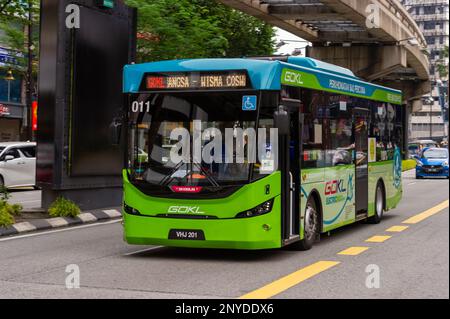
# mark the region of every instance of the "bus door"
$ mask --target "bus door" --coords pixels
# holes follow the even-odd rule
[[[289,102],[283,101],[283,104],[278,111],[279,114],[284,112],[287,117],[286,121],[276,121],[276,126],[279,130],[279,164],[282,175],[281,179],[282,185],[281,189],[282,197],[282,237],[284,245],[299,240],[300,228],[300,136],[301,119],[299,109],[300,101],[295,103],[290,101]]]
[[[353,115],[355,147],[355,153],[354,158],[356,169],[355,183],[356,201],[356,215],[357,219],[368,215],[368,181],[369,183],[368,174],[368,128],[369,114],[368,110],[364,109],[355,108]]]

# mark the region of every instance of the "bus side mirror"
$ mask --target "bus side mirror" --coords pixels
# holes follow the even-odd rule
[[[281,136],[289,135],[290,125],[289,115],[287,111],[285,110],[284,106],[280,106],[278,110],[274,112],[274,122],[275,128],[278,128],[278,134]]]
[[[114,118],[111,124],[109,129],[110,131],[110,141],[112,145],[116,146],[120,145],[121,140],[122,126],[123,126],[122,119],[118,118]]]

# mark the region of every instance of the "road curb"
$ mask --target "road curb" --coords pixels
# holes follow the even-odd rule
[[[19,234],[46,230],[72,226],[84,224],[88,224],[103,221],[122,218],[122,215],[119,209],[109,209],[105,210],[101,210],[83,213],[75,217],[61,217],[45,219],[38,219],[16,223],[8,227],[0,227],[0,237],[5,236],[17,235]]]

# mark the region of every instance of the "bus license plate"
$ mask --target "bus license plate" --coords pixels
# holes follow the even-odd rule
[[[171,229],[169,233],[168,239],[179,240],[205,240],[204,232],[201,230],[183,230]]]

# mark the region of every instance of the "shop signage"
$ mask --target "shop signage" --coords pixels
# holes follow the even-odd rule
[[[1,104],[0,105],[0,116],[5,116],[10,115],[10,111],[9,107],[5,106],[7,105]]]
[[[19,65],[19,62],[16,56],[10,54],[10,51],[5,50],[0,48],[0,65]],[[17,56],[21,56],[21,54],[17,54]]]
[[[37,120],[38,112],[38,105],[37,101],[33,101],[32,104],[32,129],[33,131],[37,131],[38,127],[37,128],[38,118]]]

